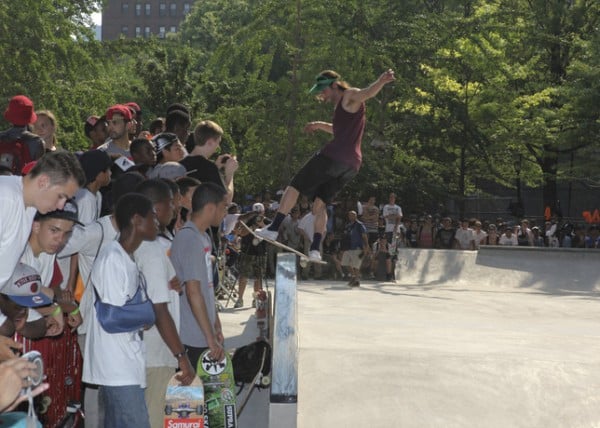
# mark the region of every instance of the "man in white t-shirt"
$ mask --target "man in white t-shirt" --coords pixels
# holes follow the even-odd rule
[[[79,159],[86,176],[86,185],[77,192],[75,198],[79,211],[79,221],[85,225],[98,219],[100,215],[102,204],[102,195],[100,190],[110,184],[112,162],[109,156],[106,152],[98,150],[92,150],[82,154]]]
[[[518,242],[517,237],[513,230],[513,226],[506,226],[504,233],[500,236],[498,243],[499,245],[508,246],[518,246]]]
[[[473,230],[469,226],[469,220],[464,218],[461,222],[460,227],[456,231],[454,238],[456,242],[456,248],[464,250],[475,250],[476,248],[475,235]]]
[[[104,427],[150,427],[143,389],[146,385],[145,366],[145,349],[142,330],[118,333],[109,333],[104,330],[97,318],[96,309],[92,307],[89,330],[86,336],[82,381],[89,383],[99,385],[98,391],[105,415]],[[152,202],[144,196],[136,193],[125,194],[116,204],[115,216],[119,231],[118,240],[110,242],[99,254],[92,269],[90,286],[95,288],[96,298],[107,304],[122,306],[133,297],[145,281],[134,260],[134,253],[144,241],[151,241],[157,238],[158,229]]]
[[[403,214],[402,210],[400,206],[396,204],[396,197],[395,193],[390,193],[388,203],[384,205],[382,211],[382,215],[385,221],[385,232],[388,244],[391,244],[395,233],[402,220]]]
[[[28,240],[36,210],[43,214],[58,209],[62,209],[66,201],[74,196],[79,187],[85,183],[84,174],[76,157],[68,152],[57,151],[45,154],[25,177],[9,176],[0,176],[0,261],[0,291],[12,275]],[[10,347],[18,349],[22,346],[7,338],[0,338],[0,361],[14,357]]]
[[[51,287],[55,269],[56,253],[62,249],[71,235],[74,225],[79,224],[78,217],[77,205],[68,200],[63,209],[50,212],[44,215],[38,213],[34,220],[28,243],[21,258],[21,262],[33,267],[41,275],[41,285],[45,287]],[[64,327],[64,311],[68,314],[67,324],[72,328],[79,326],[82,320],[77,304],[70,300],[65,301],[61,298],[59,289],[49,293],[55,295],[55,301],[59,302],[62,308],[59,314],[54,315],[55,306],[45,307],[30,312],[29,322],[40,318],[40,316],[45,316],[47,321],[47,330],[44,335],[53,336],[61,334]]]

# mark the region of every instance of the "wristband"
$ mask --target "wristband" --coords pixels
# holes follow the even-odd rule
[[[51,315],[54,317],[57,316],[62,313],[62,310],[60,306],[58,304],[54,310]]]
[[[185,350],[179,353],[175,354],[174,353],[174,357],[177,359],[178,359],[182,357],[187,354],[187,350],[183,349]]]
[[[80,313],[80,308],[78,307],[76,308],[68,314],[71,316],[74,316]]]

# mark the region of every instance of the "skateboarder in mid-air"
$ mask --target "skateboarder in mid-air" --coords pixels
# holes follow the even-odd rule
[[[309,253],[309,258],[320,261],[321,257],[319,249],[327,221],[326,206],[336,195],[358,172],[362,162],[361,143],[366,121],[365,112],[365,101],[375,96],[386,84],[395,80],[393,69],[388,69],[375,82],[363,89],[350,87],[337,72],[330,70],[321,71],[309,93],[316,94],[318,99],[331,103],[335,106],[332,124],[319,121],[309,122],[304,128],[305,132],[310,133],[319,130],[332,134],[333,138],[320,151],[310,158],[293,178],[283,194],[278,211],[270,226],[255,231],[258,236],[274,240],[277,238],[279,226],[296,203],[300,192],[313,199],[312,211],[315,216],[314,234]]]

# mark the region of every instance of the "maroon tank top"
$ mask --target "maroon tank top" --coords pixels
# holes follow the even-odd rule
[[[358,171],[362,162],[361,143],[366,121],[365,114],[366,108],[363,102],[356,113],[351,113],[343,109],[341,99],[335,109],[332,123],[333,127],[333,138],[321,151],[322,154],[336,161],[347,165]]]

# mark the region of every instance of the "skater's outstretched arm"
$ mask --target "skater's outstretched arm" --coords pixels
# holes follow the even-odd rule
[[[394,71],[390,69],[381,74],[377,80],[367,87],[362,89],[354,88],[350,88],[346,90],[342,101],[344,109],[348,111],[353,111],[357,109],[359,105],[367,100],[376,96],[385,85],[395,80]]]

